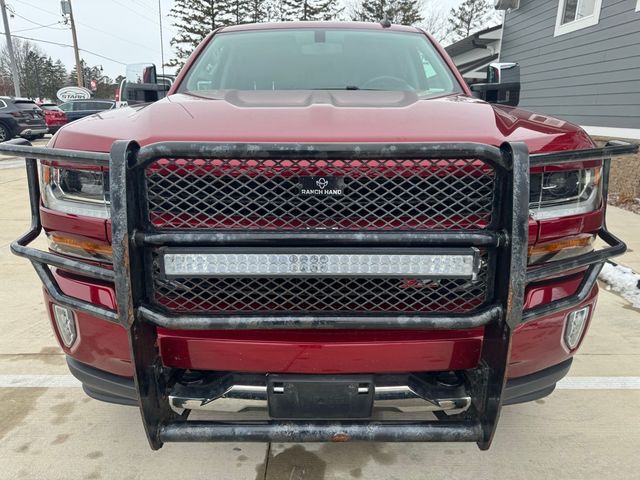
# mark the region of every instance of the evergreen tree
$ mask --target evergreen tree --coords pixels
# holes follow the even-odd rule
[[[92,80],[96,82],[96,90],[92,92],[95,98],[113,98],[114,96],[117,85],[112,79],[104,75],[103,72],[102,66],[98,65],[94,66],[89,66],[84,59],[81,59],[81,66],[83,74],[84,87],[90,89]],[[77,79],[76,70],[75,65],[68,77],[68,85],[76,85]]]
[[[168,62],[166,66],[182,67],[189,56],[200,42],[211,32],[217,28],[228,24],[231,16],[228,1],[220,0],[175,0],[174,5],[170,11],[169,15],[177,20],[172,24],[178,29],[178,33],[170,42],[175,51],[175,57]]]
[[[459,7],[451,9],[449,16],[449,31],[452,41],[457,41],[467,37],[473,33],[492,24],[496,19],[496,14],[494,9],[492,0],[465,0]]]
[[[269,13],[270,7],[269,2],[265,0],[246,0],[245,2],[247,6],[247,14],[248,22],[253,23],[258,23],[268,21],[269,17]]]
[[[280,5],[280,14],[281,20],[290,21],[305,21],[328,20],[335,19],[341,10],[338,4],[338,0],[281,0]]]
[[[379,22],[386,18],[393,23],[397,24],[410,25],[419,23],[423,20],[423,16],[421,12],[423,5],[421,0],[364,0],[355,11],[353,15],[354,20],[370,22]]]
[[[21,89],[22,96],[29,98],[40,98],[43,96],[42,91],[42,78],[44,74],[44,67],[43,63],[44,57],[34,50],[30,50],[26,55],[23,67],[23,84]]]
[[[84,82],[83,86],[87,87],[89,83],[93,76],[92,70],[87,64],[84,59],[80,59],[80,64],[82,72],[82,78]],[[77,85],[77,69],[75,63],[74,65],[70,73],[69,72],[68,83],[70,85]]]
[[[67,75],[67,71],[63,63],[59,59],[54,62],[50,56],[45,61],[45,72],[42,79],[42,93],[43,97],[52,100],[56,99],[56,94],[59,89],[66,84]]]
[[[237,25],[238,24],[249,23],[250,7],[251,9],[250,3],[245,0],[228,0],[224,6],[223,11],[224,21],[229,24]]]

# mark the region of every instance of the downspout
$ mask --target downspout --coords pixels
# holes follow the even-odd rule
[[[504,36],[504,31],[506,23],[506,17],[507,11],[506,8],[503,12],[502,25],[501,30],[500,39],[498,47],[498,57],[497,61],[499,62],[501,61],[502,49],[503,38]]]

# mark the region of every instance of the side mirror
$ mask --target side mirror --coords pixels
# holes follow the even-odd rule
[[[520,80],[520,66],[516,63],[491,63],[487,68],[487,83],[472,84],[470,87],[475,97],[482,99],[488,102],[504,105],[517,106],[519,103],[520,91],[521,87]]]
[[[137,63],[139,64],[131,64],[126,66],[126,79],[128,83],[137,84],[156,84],[157,80],[156,69],[154,64]]]
[[[140,103],[145,103],[154,102],[166,96],[167,84],[159,84],[157,79],[156,68],[154,64],[139,63],[128,65],[126,69],[126,80],[123,84],[120,94],[120,100],[125,101],[130,105]]]

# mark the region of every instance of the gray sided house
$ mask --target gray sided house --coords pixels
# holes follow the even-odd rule
[[[593,135],[640,139],[640,0],[514,0],[497,2],[513,7],[505,13],[500,56],[501,62],[518,62],[521,67],[522,87],[520,105],[524,108],[562,118],[581,125]]]

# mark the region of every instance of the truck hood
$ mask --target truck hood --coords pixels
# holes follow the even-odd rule
[[[525,141],[531,152],[544,152],[593,147],[592,141],[582,129],[562,120],[512,107],[497,106],[463,95],[453,95],[436,98],[422,99],[409,92],[330,91],[260,92],[227,91],[210,97],[176,94],[150,105],[122,108],[98,114],[72,123],[61,129],[50,144],[58,148],[108,152],[114,140],[135,140],[141,145],[164,141],[283,142],[351,142],[355,143],[374,142],[389,143],[412,142],[477,142],[498,145],[505,141]]]

